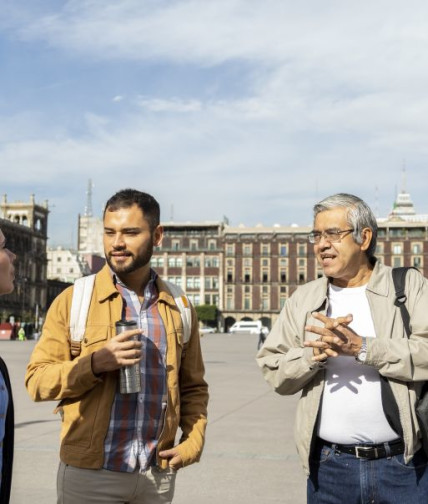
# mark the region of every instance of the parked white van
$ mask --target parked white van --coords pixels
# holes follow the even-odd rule
[[[261,321],[240,321],[242,322],[237,322],[232,325],[229,330],[229,333],[235,334],[236,333],[242,333],[259,334],[262,329],[262,325]]]

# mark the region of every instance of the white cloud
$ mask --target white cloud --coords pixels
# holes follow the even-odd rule
[[[427,42],[426,20],[427,4],[421,1],[413,2],[412,8],[396,0],[354,4],[335,1],[318,2],[314,0],[302,3],[279,0],[218,0],[210,2],[205,0],[160,1],[146,0],[98,1],[76,0],[67,2],[62,10],[43,15],[27,16],[21,26],[17,26],[22,36],[28,39],[43,40],[54,46],[102,59],[114,57],[141,60],[159,58],[174,62],[183,61],[205,65],[211,65],[240,58],[270,63],[299,64],[302,69],[327,69],[351,73],[365,83],[367,75],[377,68],[374,78],[387,67],[393,68],[412,59],[416,62],[424,56],[424,47]],[[389,57],[380,68],[376,57],[381,54]],[[373,64],[368,66],[367,55],[372,55]],[[361,75],[361,62],[365,69]]]
[[[411,7],[396,0],[365,3],[267,0],[190,0],[174,1],[156,0],[88,1],[65,1],[63,8],[38,6],[37,11],[18,10],[1,22],[14,37],[57,51],[60,56],[77,60],[139,65],[156,62],[164,64],[165,80],[173,70],[187,65],[201,74],[210,66],[212,80],[223,78],[223,64],[239,65],[244,61],[249,77],[228,95],[216,90],[215,82],[195,82],[190,93],[183,82],[172,83],[173,92],[162,87],[146,94],[144,87],[131,89],[118,87],[107,97],[122,105],[113,112],[86,109],[82,114],[78,138],[69,124],[57,124],[42,117],[18,114],[0,121],[0,166],[14,168],[2,173],[2,183],[9,188],[20,185],[15,173],[23,174],[26,184],[40,185],[41,194],[55,186],[60,197],[55,212],[63,205],[71,217],[82,206],[88,176],[97,181],[96,192],[102,200],[124,185],[137,185],[158,195],[165,210],[174,204],[176,219],[214,219],[226,214],[236,223],[308,223],[313,200],[343,189],[364,196],[372,205],[377,184],[384,214],[392,202],[394,184],[399,184],[403,157],[408,160],[409,188],[420,211],[424,211],[425,189],[418,181],[424,173],[428,147],[428,67],[424,64],[428,48],[428,5],[418,0]],[[54,185],[51,176],[58,173]],[[124,94],[113,95],[119,88]]]
[[[138,102],[139,106],[148,110],[156,112],[171,112],[176,113],[193,112],[200,111],[202,107],[201,101],[197,100],[183,100],[176,98],[168,99],[168,100],[156,98],[149,98],[139,97]]]

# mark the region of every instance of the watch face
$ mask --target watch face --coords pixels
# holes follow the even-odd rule
[[[367,353],[366,351],[362,351],[358,354],[357,358],[360,362],[364,362],[366,359]]]
[[[366,339],[364,336],[362,339],[362,344],[359,352],[356,357],[357,361],[362,363],[365,362],[367,355],[367,344]]]

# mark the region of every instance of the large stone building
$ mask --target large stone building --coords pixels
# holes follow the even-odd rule
[[[151,264],[162,277],[181,286],[195,305],[215,305],[219,312],[218,327],[226,330],[233,322],[243,320],[260,320],[269,328],[276,319],[286,300],[298,286],[322,275],[307,237],[311,226],[232,227],[225,222],[183,223],[163,223],[165,233],[162,246],[155,249]],[[51,249],[46,254],[48,205],[36,205],[33,195],[28,203],[8,203],[5,195],[0,205],[0,225],[7,237],[9,246],[19,257],[17,264],[17,287],[13,294],[0,298],[0,322],[12,316],[18,319],[33,320],[37,313],[44,313],[47,306],[47,277],[56,282],[49,298],[57,294],[66,284],[81,276],[100,269],[105,260],[101,257],[102,220],[85,212],[85,219],[79,219],[79,250]],[[390,215],[378,220],[379,229],[376,256],[386,264],[394,266],[416,266],[428,277],[428,215],[417,214],[409,194],[403,190],[397,197]]]
[[[76,279],[89,274],[98,272],[105,263],[103,251],[103,222],[101,218],[93,216],[92,209],[92,181],[89,179],[88,184],[86,205],[83,215],[78,214],[78,230],[77,234],[78,238],[77,250],[60,247],[52,248],[48,248],[48,279],[54,283],[59,288],[51,289],[53,293],[57,292],[62,284],[74,283]]]
[[[152,265],[161,276],[180,285],[188,294],[194,304],[215,304],[220,311],[219,327],[227,329],[233,322],[241,320],[262,320],[263,324],[270,327],[277,317],[286,300],[299,285],[323,276],[314,255],[313,247],[308,241],[307,236],[312,227],[286,226],[232,227],[220,222],[212,223],[186,223],[180,224],[168,223],[164,224],[165,234],[162,246],[157,248],[153,256]],[[395,266],[417,266],[424,275],[428,276],[428,215],[417,214],[408,192],[402,191],[398,196],[390,215],[378,221],[379,230],[376,256],[385,264]]]
[[[18,256],[15,264],[16,288],[13,292],[0,298],[0,321],[10,320],[23,321],[38,325],[39,317],[45,312],[47,301],[47,257],[46,252],[48,217],[49,211],[47,201],[42,205],[37,204],[32,194],[29,202],[8,202],[7,195],[3,195],[0,205],[0,226],[6,238],[8,247]]]
[[[217,305],[220,309],[223,305],[223,273],[224,269],[223,260],[223,236],[224,224],[216,222],[212,223],[188,223],[184,224],[164,223],[164,239],[161,247],[157,247],[152,258],[152,265],[162,277],[180,286],[185,290],[194,305],[208,304]]]
[[[73,283],[76,279],[91,273],[91,271],[86,261],[74,250],[59,246],[55,248],[49,248],[47,253],[48,261],[47,277],[51,280],[58,280],[69,284]]]
[[[162,277],[181,286],[195,305],[212,304],[218,307],[220,315],[219,328],[227,328],[238,320],[260,319],[265,325],[270,326],[284,304],[285,300],[297,285],[322,274],[318,268],[312,250],[307,241],[308,227],[231,227],[223,223],[212,223],[164,224],[165,235],[162,246],[157,248],[152,259],[152,265]]]
[[[47,250],[48,265],[47,274],[48,280],[54,280],[72,284],[76,279],[89,274],[98,272],[102,268],[105,263],[105,258],[99,255],[59,246]]]
[[[102,219],[93,215],[92,206],[92,190],[93,186],[91,178],[89,180],[86,194],[87,196],[86,205],[84,210],[84,214],[78,216],[78,243],[77,248],[80,255],[88,257],[91,256],[98,256],[103,257],[104,253],[103,242],[103,232],[104,228]]]
[[[89,215],[78,215],[78,246],[77,248],[80,255],[94,255],[103,256],[103,232],[104,228],[102,219]]]

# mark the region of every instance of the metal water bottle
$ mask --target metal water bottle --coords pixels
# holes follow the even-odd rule
[[[135,393],[140,392],[141,388],[140,365],[139,367],[139,362],[135,364],[128,366],[124,366],[120,368],[120,393],[124,394]],[[135,321],[127,320],[121,320],[115,323],[116,331],[117,335],[125,331],[136,329],[138,329],[138,325]],[[134,340],[138,340],[138,334],[133,337]]]

